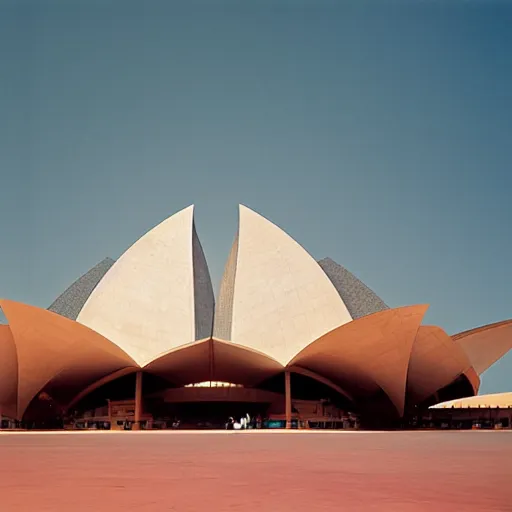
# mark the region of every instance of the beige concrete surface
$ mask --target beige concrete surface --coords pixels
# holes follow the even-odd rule
[[[194,296],[192,238],[193,234],[193,207],[190,206],[167,219],[144,235],[121,256],[107,273],[90,296],[79,315],[77,321],[97,331],[127,352],[141,367],[170,350],[195,340]]]
[[[262,352],[285,365],[301,350],[309,344],[334,328],[351,321],[351,316],[335,288],[315,260],[293,239],[273,223],[241,204],[240,211],[238,243],[230,341]]]
[[[467,355],[475,370],[479,376],[499,359],[505,355],[512,347],[512,320],[500,322],[480,327],[451,336],[461,347]]]
[[[502,393],[475,396],[459,399],[443,402],[430,407],[432,408],[480,408],[478,407],[487,408],[512,408],[512,392],[506,392]]]

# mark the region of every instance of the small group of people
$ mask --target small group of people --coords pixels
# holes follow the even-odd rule
[[[226,430],[240,430],[247,429],[262,428],[262,421],[261,416],[258,415],[256,418],[251,418],[248,413],[241,417],[239,421],[235,421],[233,417],[229,418],[226,424]]]

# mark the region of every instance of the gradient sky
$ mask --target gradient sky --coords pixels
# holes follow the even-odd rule
[[[231,1],[47,1],[0,0],[0,227],[0,296],[47,307],[68,285],[106,256],[116,258],[149,228],[189,204],[196,204],[196,225],[216,288],[237,227],[237,203],[244,203],[272,220],[296,239],[317,259],[330,255],[374,289],[391,307],[425,302],[431,305],[425,322],[438,324],[451,333],[512,317],[512,28],[512,2],[486,1]],[[512,391],[512,357],[511,353],[485,374],[481,392]]]

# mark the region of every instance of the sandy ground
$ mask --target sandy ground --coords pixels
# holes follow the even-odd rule
[[[0,508],[1,512],[22,511],[70,511],[74,512],[131,511],[263,511],[267,512],[334,511],[512,511],[512,432],[404,432],[374,433],[250,432],[162,432],[0,433]]]

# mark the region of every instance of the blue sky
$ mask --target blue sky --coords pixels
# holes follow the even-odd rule
[[[329,255],[367,283],[391,306],[430,303],[426,322],[440,325],[451,333],[512,317],[512,205],[512,3],[496,1],[345,1],[149,2],[77,0],[47,1],[0,0],[0,55],[3,69],[0,90],[0,295],[44,307],[79,276],[106,256],[117,258],[139,236],[171,214],[194,202],[197,227],[216,287],[237,227],[237,203],[245,203],[282,227],[318,259]],[[511,353],[484,375],[482,392],[512,390],[512,357]]]

